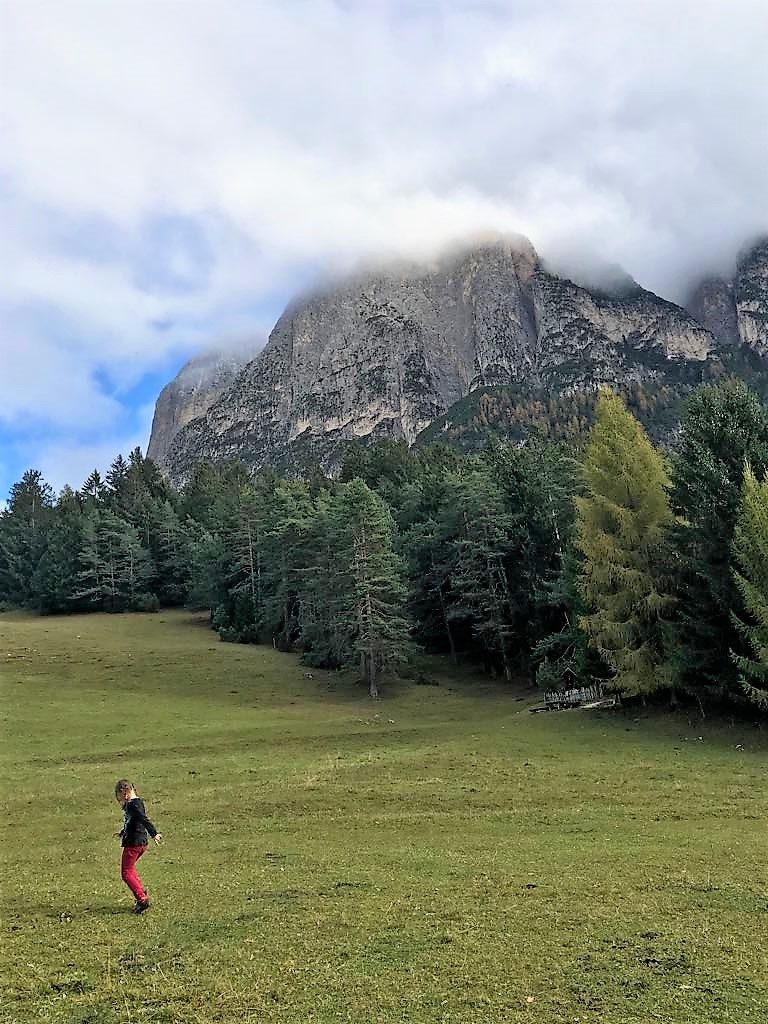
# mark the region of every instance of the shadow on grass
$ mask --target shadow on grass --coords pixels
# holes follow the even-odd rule
[[[14,931],[22,927],[24,922],[32,918],[38,919],[42,918],[59,922],[65,924],[77,919],[87,918],[92,916],[103,917],[125,914],[133,914],[133,906],[128,904],[118,904],[114,903],[82,906],[74,906],[66,910],[60,910],[48,904],[38,904],[22,903],[10,908],[6,913],[9,920],[9,930]]]

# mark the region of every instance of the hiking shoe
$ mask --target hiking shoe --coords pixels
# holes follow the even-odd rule
[[[141,914],[150,908],[151,904],[148,898],[143,901],[137,902],[134,909],[134,913]]]

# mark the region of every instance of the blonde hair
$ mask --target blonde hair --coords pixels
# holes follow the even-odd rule
[[[135,791],[134,785],[127,779],[119,779],[115,785],[115,796],[131,791]]]

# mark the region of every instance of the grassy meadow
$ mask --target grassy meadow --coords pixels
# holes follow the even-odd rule
[[[2,676],[2,948],[0,1021],[64,1024],[375,1022],[528,1024],[768,1022],[768,736],[750,725],[613,713],[528,714],[535,694],[457,675],[436,662],[434,686],[399,685],[374,704],[350,680],[315,670],[309,679],[297,659],[267,649],[221,644],[199,616],[177,613],[49,618],[0,615],[0,672]],[[154,907],[139,918],[118,875],[120,810],[113,797],[114,780],[123,774],[134,780],[166,842],[138,864]]]

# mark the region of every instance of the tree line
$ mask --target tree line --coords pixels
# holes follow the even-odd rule
[[[418,648],[477,663],[507,679],[534,672],[542,687],[562,688],[596,680],[629,697],[661,694],[673,701],[768,704],[768,413],[756,395],[738,381],[702,386],[691,395],[672,454],[657,449],[619,397],[606,390],[598,396],[595,425],[582,447],[540,439],[513,444],[491,443],[469,458],[442,444],[414,451],[397,442],[350,446],[338,476],[331,480],[316,468],[303,479],[285,479],[269,469],[252,475],[240,463],[197,465],[185,486],[175,490],[139,449],[115,460],[104,478],[95,470],[77,491],[67,486],[57,497],[37,471],[29,470],[13,487],[0,519],[0,607],[32,608],[44,614],[95,611],[150,611],[176,605],[210,609],[212,625],[225,641],[261,643],[299,652],[308,665],[357,670],[375,697],[386,674],[409,662]]]

